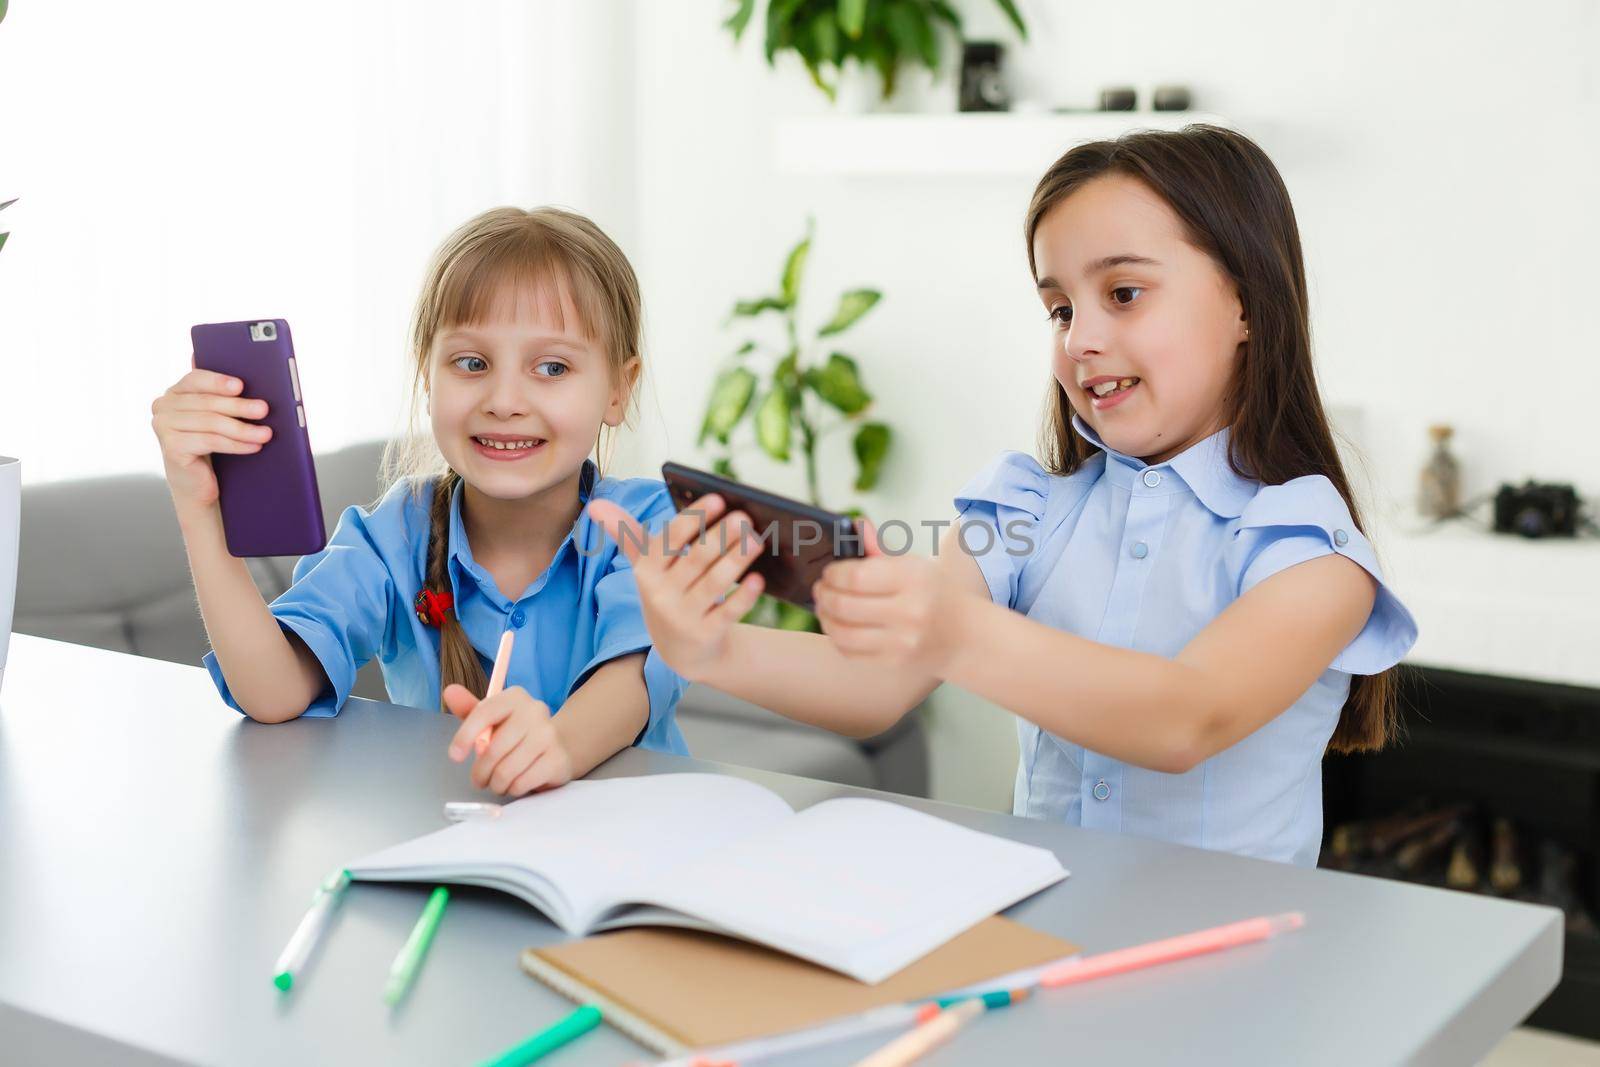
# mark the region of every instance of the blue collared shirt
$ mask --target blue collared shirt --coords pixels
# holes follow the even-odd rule
[[[636,580],[627,558],[584,511],[544,571],[517,599],[508,598],[473,557],[461,516],[462,487],[458,483],[450,505],[448,567],[456,616],[488,671],[504,631],[516,631],[506,685],[522,687],[557,714],[568,697],[602,664],[627,654],[645,651],[644,677],[649,699],[649,721],[636,743],[642,747],[682,754],[688,752],[673,712],[686,684],[654,651],[641,614]],[[300,636],[321,663],[329,683],[304,713],[309,716],[334,716],[349,697],[359,667],[378,658],[392,702],[434,710],[440,707],[439,630],[419,620],[413,602],[423,583],[428,543],[431,485],[418,494],[402,481],[372,509],[346,508],[325,550],[298,560],[290,587],[269,606],[280,625]],[[675,512],[663,483],[647,479],[600,479],[589,462],[580,481],[580,500],[611,499],[649,528],[657,528]],[[238,710],[213,652],[203,660],[226,703]]]
[[[1082,747],[1019,718],[1020,758],[1013,801],[1015,813],[1309,866],[1316,863],[1322,835],[1321,761],[1355,674],[1375,674],[1399,662],[1418,634],[1413,618],[1384,582],[1376,557],[1330,480],[1311,475],[1270,487],[1239,476],[1229,467],[1226,429],[1154,467],[1106,448],[1085,422],[1073,420],[1078,432],[1102,451],[1069,476],[1054,476],[1021,452],[1004,454],[963,489],[955,503],[963,518],[990,528],[966,530],[964,541],[977,558],[993,600],[1048,625],[1100,642],[1171,658],[1237,598],[1274,573],[1333,552],[1355,561],[1380,583],[1367,625],[1299,699],[1254,733],[1181,775],[1143,769]],[[1071,701],[1071,679],[1062,679],[1062,701]]]

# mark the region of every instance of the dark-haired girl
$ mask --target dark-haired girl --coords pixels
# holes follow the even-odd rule
[[[1336,452],[1313,372],[1304,268],[1294,212],[1276,167],[1248,137],[1210,126],[1179,131],[1138,133],[1069,150],[1041,179],[1026,215],[1027,252],[1050,337],[1051,403],[1039,460],[1015,452],[1001,456],[956,495],[959,516],[933,558],[883,554],[831,565],[814,592],[825,635],[776,633],[736,623],[761,583],[753,574],[724,599],[757,550],[748,538],[698,538],[682,556],[665,551],[691,542],[692,527],[670,524],[634,561],[655,647],[681,673],[805,721],[861,736],[884,729],[945,680],[1017,714],[1021,751],[1013,806],[1021,814],[1305,865],[1315,864],[1322,832],[1322,754],[1378,748],[1394,733],[1392,669],[1416,639],[1415,622],[1385,584]],[[617,534],[632,522],[612,506],[590,507]]]

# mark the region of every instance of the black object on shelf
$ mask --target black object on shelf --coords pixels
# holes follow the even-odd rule
[[[1152,101],[1152,108],[1156,111],[1185,111],[1191,109],[1191,91],[1186,86],[1169,85],[1167,86],[1158,86],[1153,90]]]
[[[1573,486],[1569,484],[1541,484],[1530,481],[1519,487],[1507,484],[1501,486],[1494,499],[1494,531],[1505,533],[1517,533],[1530,538],[1553,536],[1576,537],[1579,514],[1579,499]]]
[[[1330,755],[1324,760],[1324,812],[1328,835],[1320,860],[1323,867],[1552,905],[1566,913],[1563,978],[1527,1021],[1530,1025],[1600,1040],[1600,934],[1595,917],[1600,914],[1600,690],[1429,668],[1403,667],[1399,687],[1405,726],[1401,741],[1378,754]]]
[[[1131,87],[1112,87],[1102,89],[1100,96],[1100,111],[1109,111],[1126,112],[1136,110],[1137,100],[1137,91]]]
[[[959,99],[959,110],[963,112],[992,112],[1009,110],[1011,101],[1003,77],[1003,46],[996,42],[966,42],[963,47]]]

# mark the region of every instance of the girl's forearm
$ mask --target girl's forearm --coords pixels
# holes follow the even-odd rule
[[[254,720],[279,723],[301,714],[327,682],[320,664],[304,643],[292,642],[271,614],[244,561],[228,552],[219,508],[180,510],[178,516],[204,625],[227,684],[240,708]]]
[[[717,689],[796,720],[855,737],[869,737],[889,728],[937,687],[937,678],[912,672],[893,670],[851,659],[840,653],[824,634],[778,630],[741,623],[731,630],[729,651],[700,681]]]
[[[1210,686],[1207,676],[1191,666],[1156,655],[1100,644],[1031,620],[1007,608],[974,598],[971,608],[960,613],[953,655],[944,669],[943,678],[1077,744],[1128,763],[1171,773],[1183,773],[1205,757],[1210,734]]]
[[[641,652],[619,657],[599,666],[565,703],[551,723],[568,755],[572,779],[580,778],[613,755],[630,746],[649,720],[649,698],[643,672],[646,654]]]

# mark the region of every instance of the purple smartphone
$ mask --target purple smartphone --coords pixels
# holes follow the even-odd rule
[[[266,400],[269,414],[259,422],[272,428],[272,437],[258,452],[250,454],[213,454],[211,459],[218,482],[227,546],[235,557],[300,556],[320,551],[326,545],[326,534],[289,327],[284,319],[193,325],[191,332],[195,367],[236,377],[244,383],[241,396]]]

